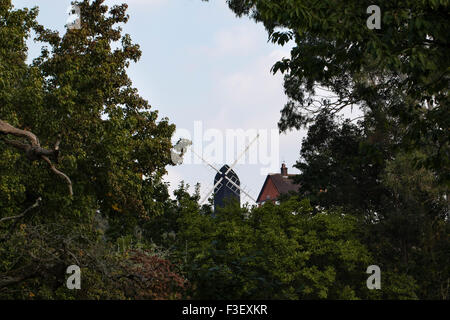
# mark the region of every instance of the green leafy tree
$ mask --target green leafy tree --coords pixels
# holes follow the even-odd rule
[[[358,219],[337,210],[315,215],[307,200],[299,201],[296,197],[284,202],[279,206],[267,204],[260,208],[240,208],[237,203],[231,203],[212,215],[201,211],[198,207],[196,211],[185,209],[196,204],[196,200],[185,198],[180,204],[178,218],[170,228],[179,230],[171,241],[172,251],[177,253],[187,277],[191,284],[189,295],[195,299],[341,299],[376,298],[366,287],[366,267],[371,264],[371,255],[365,246],[359,241]]]
[[[374,3],[370,1],[360,1],[266,0],[228,0],[230,8],[238,15],[248,15],[265,25],[271,41],[282,45],[291,40],[295,43],[290,57],[276,63],[272,70],[285,72],[285,90],[289,100],[283,109],[279,125],[281,130],[305,126],[316,120],[317,113],[322,109],[337,112],[356,105],[360,106],[368,117],[374,117],[381,112],[400,121],[407,129],[404,136],[405,148],[415,145],[430,145],[427,155],[421,163],[437,172],[442,182],[449,181],[449,98],[448,93],[450,68],[448,31],[449,21],[449,1],[386,0],[376,2],[381,11],[381,28],[371,30],[366,24],[368,17],[367,8]]]
[[[307,197],[311,200],[312,204],[327,208],[335,206],[343,206],[363,215],[370,216],[389,201],[389,192],[379,178],[386,165],[386,160],[390,158],[394,147],[392,141],[387,141],[381,132],[365,127],[362,123],[355,124],[348,120],[342,121],[324,110],[317,117],[315,123],[310,126],[306,137],[302,142],[299,161],[295,165],[301,172],[294,180],[301,185],[300,191],[303,197]]]
[[[434,172],[415,164],[425,157],[424,151],[405,152],[397,149],[396,132],[399,128],[384,127],[384,130],[374,129],[364,123],[353,124],[348,121],[338,123],[335,117],[322,112],[310,129],[302,144],[301,159],[296,166],[302,171],[297,180],[302,184],[301,195],[310,197],[314,205],[320,208],[344,207],[346,211],[364,218],[366,224],[362,227],[366,235],[362,240],[369,248],[384,271],[405,282],[398,282],[399,288],[391,287],[391,292],[396,292],[398,297],[407,283],[415,283],[414,296],[418,298],[445,299],[448,295],[448,274],[445,267],[449,262],[447,253],[450,242],[448,238],[448,201],[447,188],[441,184]],[[390,295],[386,293],[386,297],[392,298],[395,294]]]
[[[41,292],[40,297],[55,298],[59,288],[64,287],[65,267],[80,262],[80,267],[91,270],[93,284],[85,290],[108,290],[100,284],[104,282],[103,267],[113,254],[110,250],[115,239],[128,236],[138,240],[136,233],[153,217],[163,212],[169,196],[166,185],[160,181],[170,163],[171,138],[175,128],[166,118],[159,118],[158,114],[133,86],[127,74],[129,64],[139,60],[141,53],[138,45],[133,43],[129,35],[123,34],[120,25],[127,22],[126,4],[108,8],[101,0],[76,2],[81,10],[81,29],[69,29],[63,36],[36,23],[37,9],[14,9],[9,0],[1,0],[0,5],[0,259],[0,297],[27,297],[28,290],[35,295],[40,288],[46,288],[48,295]],[[27,53],[26,40],[34,28],[37,40],[44,43],[41,55],[30,64],[26,63]],[[86,252],[97,258],[86,259]],[[97,297],[87,293],[85,297]]]
[[[449,242],[448,235],[449,123],[449,43],[446,34],[449,24],[449,1],[419,1],[405,0],[376,2],[381,10],[381,29],[371,29],[367,27],[369,1],[228,0],[229,7],[238,15],[248,15],[265,26],[271,41],[283,45],[290,41],[294,44],[290,57],[276,63],[273,72],[282,71],[285,75],[284,87],[289,100],[282,110],[279,125],[281,131],[309,126],[308,137],[303,141],[301,156],[297,166],[302,172],[298,180],[302,185],[302,195],[310,197],[313,204],[323,207],[343,206],[346,211],[363,215],[368,223],[364,228],[367,235],[364,241],[396,284],[384,291],[385,297],[443,299],[448,298],[448,281],[446,253]],[[357,124],[348,121],[338,125],[332,115],[357,105],[363,112],[363,121]]]

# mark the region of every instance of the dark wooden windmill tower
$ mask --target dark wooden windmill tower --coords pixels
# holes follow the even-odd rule
[[[215,176],[214,181],[215,188],[214,189],[214,211],[219,207],[224,207],[228,201],[237,201],[240,205],[240,181],[237,175],[228,165],[224,165]]]
[[[203,160],[204,163],[217,172],[214,179],[214,186],[200,202],[202,205],[214,192],[214,211],[219,207],[226,205],[227,199],[233,199],[237,200],[240,205],[240,200],[241,192],[246,196],[256,202],[256,200],[247,192],[241,188],[240,181],[237,175],[233,170],[233,169],[241,158],[246,154],[252,144],[259,138],[259,133],[250,143],[238,158],[234,162],[231,166],[225,165],[219,170],[209,163],[201,156],[197,154],[193,151],[193,153]]]

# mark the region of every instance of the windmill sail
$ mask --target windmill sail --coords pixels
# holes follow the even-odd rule
[[[214,186],[200,202],[202,205],[214,192],[214,211],[219,207],[223,207],[226,203],[228,199],[233,199],[237,200],[240,205],[240,196],[241,192],[246,196],[256,202],[256,201],[249,193],[242,189],[240,185],[240,181],[237,175],[233,170],[233,169],[241,158],[246,154],[252,144],[259,138],[259,133],[250,143],[234,162],[231,166],[225,165],[219,170],[209,163],[204,158],[193,151],[193,153],[197,156],[208,166],[217,172],[214,181]]]

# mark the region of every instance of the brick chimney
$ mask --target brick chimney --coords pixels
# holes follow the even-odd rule
[[[287,178],[288,174],[288,169],[285,164],[284,162],[281,167],[281,172],[282,176],[286,176]]]

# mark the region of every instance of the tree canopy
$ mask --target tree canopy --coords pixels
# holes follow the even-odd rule
[[[115,239],[135,233],[137,227],[152,217],[162,213],[168,197],[167,187],[161,179],[170,163],[171,138],[175,128],[166,118],[158,119],[158,113],[137,92],[127,74],[127,67],[133,62],[137,62],[141,54],[138,45],[133,43],[129,35],[123,34],[120,25],[128,21],[125,4],[108,9],[100,0],[78,2],[83,14],[80,29],[70,29],[63,35],[45,28],[36,22],[37,9],[14,9],[9,1],[0,1],[1,28],[0,47],[0,208],[2,243],[0,254],[0,288],[29,279],[39,279],[56,268],[56,279],[62,286],[65,274],[62,268],[70,260],[83,261],[82,255],[96,245],[99,236],[95,221],[107,221],[108,227],[105,237],[114,243]],[[41,54],[30,64],[26,63],[27,53],[26,41],[32,29],[36,32],[36,39],[44,44]],[[61,176],[55,175],[56,170],[70,181],[70,192]]]
[[[284,87],[289,101],[281,107],[280,131],[303,127],[309,130],[300,146],[296,167],[302,172],[294,179],[300,186],[299,193],[281,196],[277,204],[268,202],[261,206],[241,206],[233,201],[213,212],[211,204],[199,205],[199,184],[192,195],[182,181],[172,199],[162,178],[170,164],[174,125],[140,96],[126,72],[131,63],[138,63],[142,51],[121,28],[129,20],[126,4],[107,7],[102,0],[76,2],[82,12],[80,29],[69,29],[62,35],[37,23],[38,9],[15,9],[9,0],[0,0],[0,299],[450,299],[450,229],[448,192],[449,142],[448,83],[449,79],[448,0],[413,0],[379,1],[382,17],[380,30],[366,27],[368,1],[227,0],[230,7],[238,16],[246,15],[265,25],[270,40],[283,46],[290,40],[294,45],[290,57],[276,63],[272,71],[285,73]],[[82,289],[73,291],[66,287],[66,267],[76,264],[82,269]],[[369,290],[366,285],[368,265],[378,265],[382,271],[382,290]],[[26,42],[33,32],[42,46],[40,56],[28,62]],[[349,107],[359,107],[364,115],[359,119],[342,119],[340,112]]]
[[[390,121],[402,123],[406,128],[402,137],[406,147],[418,145],[429,147],[426,158],[421,162],[436,171],[444,182],[448,184],[449,162],[449,98],[448,94],[450,65],[448,36],[449,0],[417,0],[377,1],[381,14],[381,29],[369,29],[366,24],[368,17],[367,8],[374,3],[370,1],[348,1],[242,0],[228,0],[230,8],[238,15],[248,15],[265,26],[270,40],[281,45],[293,40],[294,45],[290,57],[276,63],[273,68],[273,72],[282,71],[285,75],[285,90],[289,100],[282,110],[279,125],[281,131],[302,127],[314,122],[320,110],[325,109],[336,113],[346,108],[360,106],[367,116],[377,117],[381,114]]]

